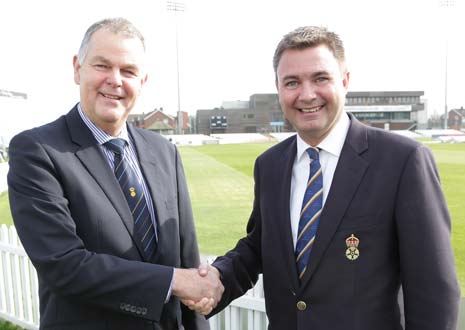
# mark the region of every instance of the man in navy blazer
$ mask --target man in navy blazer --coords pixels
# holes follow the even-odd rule
[[[9,196],[14,223],[24,247],[37,270],[39,282],[41,329],[112,329],[209,329],[206,318],[180,304],[180,299],[218,299],[222,289],[221,283],[213,277],[201,279],[196,269],[179,269],[199,267],[199,255],[191,207],[180,156],[175,146],[157,134],[127,125],[126,120],[138,97],[147,78],[144,68],[145,50],[144,39],[138,30],[126,19],[105,19],[92,25],[85,34],[78,55],[74,57],[74,80],[80,87],[80,101],[69,113],[46,125],[23,132],[12,139],[10,146]],[[142,250],[147,249],[135,227],[135,220],[113,170],[116,154],[105,144],[116,137],[124,140],[123,158],[129,165],[145,196],[142,207],[147,210],[147,234],[155,237],[155,244],[151,254]]]
[[[349,82],[342,42],[336,34],[319,27],[303,27],[289,33],[279,42],[274,57],[274,68],[281,107],[287,120],[295,127],[298,134],[272,147],[257,158],[254,171],[255,187],[254,205],[247,227],[247,236],[241,239],[235,248],[216,260],[208,273],[218,273],[225,287],[223,297],[214,314],[250,289],[262,272],[269,329],[354,330],[399,330],[403,328],[398,300],[399,291],[402,286],[406,330],[455,330],[460,296],[450,239],[451,222],[433,157],[429,149],[420,143],[388,132],[363,125],[344,110],[345,97]],[[299,278],[295,251],[301,207],[312,163],[306,151],[309,147],[318,148],[323,180],[323,206],[316,233],[306,267]],[[208,269],[204,267],[199,271],[204,275]]]

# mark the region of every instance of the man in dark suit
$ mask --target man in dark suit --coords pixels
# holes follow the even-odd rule
[[[226,290],[214,314],[252,287],[259,273],[263,273],[266,308],[270,329],[354,330],[402,330],[398,293],[402,286],[406,330],[455,330],[460,297],[450,240],[450,219],[433,157],[429,149],[420,143],[385,131],[365,126],[343,110],[350,74],[346,69],[343,45],[338,36],[322,27],[303,27],[291,32],[280,41],[274,56],[274,66],[280,103],[285,116],[297,131],[296,135],[272,147],[257,158],[255,165],[255,201],[247,228],[247,236],[241,239],[235,248],[214,262],[208,273],[219,273]],[[199,271],[204,275],[208,269],[204,267]]]
[[[198,267],[199,255],[190,202],[180,157],[174,145],[154,133],[126,125],[126,121],[147,78],[144,68],[145,47],[142,35],[128,20],[118,18],[102,20],[92,25],[85,34],[78,55],[74,57],[74,80],[80,87],[80,101],[69,113],[46,125],[23,132],[12,139],[10,146],[9,194],[13,218],[20,238],[38,273],[39,281],[41,329],[209,329],[205,318],[181,305],[179,299],[206,300],[217,300],[222,290],[221,283],[214,277],[201,279],[196,269],[179,269]]]

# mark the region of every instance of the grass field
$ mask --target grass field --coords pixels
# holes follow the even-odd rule
[[[437,144],[429,145],[433,151],[437,162],[441,178],[443,189],[446,197],[452,220],[452,241],[459,280],[462,290],[462,296],[465,296],[465,187],[465,144]]]
[[[7,321],[3,320],[0,319],[0,330],[18,330],[22,329],[22,328],[18,326]]]
[[[11,214],[9,207],[8,193],[7,192],[4,192],[0,193],[0,224],[5,224],[10,225],[14,224],[12,219]]]
[[[253,199],[253,166],[256,156],[271,146],[271,144],[242,144],[240,145],[208,145],[196,147],[180,147],[187,178],[193,206],[200,249],[203,254],[220,255],[233,247],[239,238],[245,234],[245,227],[251,210]],[[463,295],[465,292],[465,188],[465,144],[430,144],[437,161],[444,190],[452,218],[452,242]],[[8,204],[7,193],[1,193],[0,198],[0,223],[12,224]]]

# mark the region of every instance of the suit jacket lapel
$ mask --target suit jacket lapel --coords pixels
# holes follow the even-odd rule
[[[160,215],[161,208],[165,205],[165,194],[160,192],[161,187],[164,187],[164,183],[161,181],[161,177],[170,177],[164,171],[155,161],[155,158],[151,156],[151,150],[158,149],[156,145],[148,143],[146,139],[130,125],[128,125],[128,129],[129,133],[132,137],[139,160],[139,164],[145,181],[150,192],[154,207],[158,239],[156,252],[150,262],[157,262],[160,256],[164,255],[163,249],[170,244],[165,244],[165,240],[173,236],[170,232],[164,232],[170,228],[164,225],[168,218]]]
[[[277,196],[275,206],[277,209],[277,217],[279,224],[276,228],[276,236],[281,243],[281,250],[288,270],[289,268],[289,281],[292,285],[293,292],[296,292],[299,286],[299,282],[298,277],[295,259],[294,247],[292,237],[290,215],[290,204],[289,206],[290,197],[292,174],[293,166],[297,151],[296,137],[294,136],[293,140],[282,154],[278,154],[279,159],[277,167],[280,173],[284,169],[284,175],[276,175],[276,178],[283,181],[274,186],[276,187]]]
[[[317,268],[337,229],[369,165],[365,159],[360,156],[368,148],[366,128],[353,117],[350,114],[351,123],[334,175],[331,187],[324,207],[322,212],[315,244],[312,250],[308,266],[302,281],[301,291],[309,281]]]
[[[121,218],[139,251],[143,257],[143,249],[140,240],[135,236],[134,229],[134,221],[126,200],[113,173],[107,163],[107,161],[101,151],[94,137],[89,129],[81,119],[76,106],[71,112],[66,115],[66,120],[72,141],[79,146],[75,153],[77,157],[95,180],[100,186],[102,190],[108,198]]]

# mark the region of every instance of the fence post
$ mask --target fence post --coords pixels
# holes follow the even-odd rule
[[[37,280],[37,275],[34,268],[31,263],[20,242],[15,229],[12,225],[9,229],[4,223],[0,227],[0,316],[5,319],[26,329],[39,329],[39,318]]]
[[[5,303],[5,311],[10,314],[14,315],[14,307],[13,286],[11,272],[11,253],[7,251],[2,251],[2,258],[4,281]],[[6,225],[2,224],[1,229],[1,238],[2,242],[9,242],[9,233],[8,229]]]
[[[461,330],[465,329],[465,297],[462,297],[461,302],[459,309],[459,313],[458,326],[457,330]],[[464,294],[463,292],[462,294]]]
[[[12,285],[13,290],[14,304],[14,311],[15,309],[14,315],[20,319],[24,319],[24,314],[22,296],[23,291],[21,285],[21,280],[20,282],[21,275],[19,261],[19,255],[11,253],[10,258],[12,265],[12,272],[11,272],[13,287]],[[18,239],[16,231],[14,226],[10,226],[9,231],[9,242],[12,246],[17,247],[18,245]]]
[[[33,323],[38,325],[39,323],[40,325],[40,308],[39,304],[38,285],[38,278],[36,270],[29,259],[28,258],[29,269],[31,270],[29,274],[29,276],[31,280],[31,284],[32,288],[31,288],[33,295],[32,295],[33,317]]]
[[[4,252],[0,250],[0,270],[1,268],[0,275],[0,311],[5,312],[7,311],[7,305],[6,298],[7,296],[6,291],[6,287],[5,283],[6,277],[5,268],[6,266],[4,262]],[[0,226],[0,242],[1,242],[5,241],[4,234],[4,229],[5,225],[1,225],[3,226]]]

